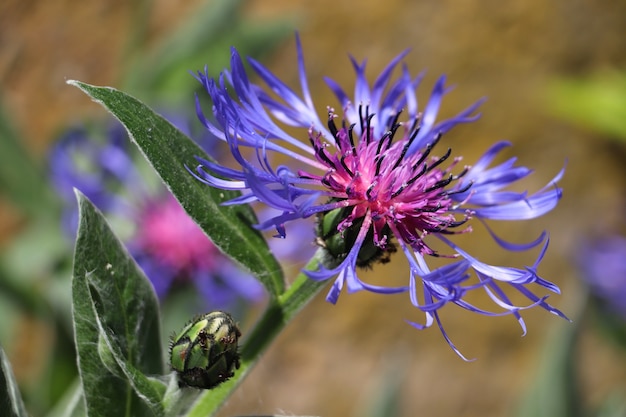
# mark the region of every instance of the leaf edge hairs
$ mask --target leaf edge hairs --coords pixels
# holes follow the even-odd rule
[[[171,338],[169,355],[171,368],[177,375],[179,387],[193,387],[201,389],[212,389],[231,378],[240,366],[240,356],[238,350],[238,341],[241,333],[234,319],[229,313],[222,311],[213,311],[195,317],[186,324],[180,332],[173,334]]]

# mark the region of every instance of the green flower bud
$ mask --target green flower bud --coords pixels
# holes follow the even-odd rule
[[[180,387],[189,386],[204,389],[210,389],[231,378],[234,374],[234,370],[240,367],[240,359],[238,351],[238,339],[241,333],[231,315],[221,311],[215,311],[197,317],[186,325],[178,334],[172,337],[170,348],[170,359],[172,369],[177,372]]]
[[[337,227],[345,218],[349,216],[353,208],[351,207],[345,207],[318,214],[317,218],[316,235],[316,243],[324,249],[325,255],[322,261],[327,268],[333,268],[340,264],[346,257],[354,245],[363,222],[363,218],[356,219],[351,226],[340,232]],[[385,263],[389,262],[391,254],[396,252],[396,246],[390,241],[393,236],[388,226],[383,227],[383,233],[387,238],[387,243],[384,248],[375,245],[373,237],[374,233],[373,227],[370,227],[358,254],[356,265],[365,268],[369,267],[375,262]]]

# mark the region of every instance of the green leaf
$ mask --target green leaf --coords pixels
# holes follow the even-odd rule
[[[583,415],[582,407],[576,379],[575,358],[575,346],[580,330],[581,314],[571,323],[565,323],[559,322],[555,331],[552,331],[542,359],[539,363],[538,374],[521,402],[517,417],[577,417]]]
[[[9,362],[4,351],[0,346],[0,368],[1,372],[0,377],[0,416],[7,417],[28,417],[28,414],[25,408]]]
[[[260,233],[250,226],[256,223],[256,218],[251,208],[245,205],[221,206],[221,202],[234,198],[238,194],[213,188],[201,183],[186,171],[185,167],[194,168],[197,164],[195,156],[207,157],[202,149],[163,118],[135,98],[109,87],[96,87],[76,81],[69,81],[107,109],[126,127],[133,142],[138,146],[165,183],[187,212],[222,251],[248,270],[262,282],[273,297],[284,292],[284,280],[280,266],[270,251],[267,243]]]
[[[133,366],[132,363],[126,361],[123,352],[120,351],[120,347],[114,341],[115,335],[109,330],[103,326],[100,319],[101,315],[96,312],[96,318],[100,335],[98,342],[98,352],[103,364],[111,373],[128,381],[131,385],[137,395],[153,409],[159,410],[159,414],[163,415],[163,410],[161,404],[165,391],[166,386],[157,379],[147,377]]]
[[[181,416],[185,414],[190,406],[202,392],[202,390],[196,389],[181,389],[178,384],[178,378],[175,372],[172,372],[169,376],[169,380],[165,394],[162,402],[166,412],[166,416]]]
[[[406,378],[408,369],[406,364],[410,362],[410,358],[409,353],[395,346],[390,346],[387,357],[383,360],[386,365],[383,373],[376,383],[374,389],[370,390],[356,414],[363,417],[396,417],[402,415],[401,405],[402,401],[403,386],[406,385]]]
[[[212,48],[216,40],[230,37],[224,35],[236,19],[237,11],[241,4],[241,0],[220,0],[211,2],[194,11],[189,19],[184,19],[180,28],[167,37],[151,52],[137,56],[127,73],[127,80],[124,87],[150,92],[154,89],[163,89],[165,84],[171,87],[171,83],[164,83],[166,79],[183,65],[187,64],[190,59],[201,59],[206,49]],[[188,71],[196,66],[185,66],[182,75],[192,83],[193,77],[189,76]],[[225,55],[229,57],[229,50],[225,47]]]
[[[64,394],[45,417],[81,417],[86,416],[85,405],[83,394],[78,377],[66,390]]]
[[[43,170],[24,146],[21,137],[10,124],[11,115],[5,112],[0,104],[0,192],[4,193],[15,205],[33,218],[53,218],[58,216],[59,202],[46,181]]]
[[[184,100],[188,102],[191,93],[201,85],[189,74],[189,70],[200,70],[209,62],[211,71],[217,71],[229,63],[230,57],[230,46],[235,45],[241,54],[245,56],[252,55],[257,58],[262,54],[275,48],[279,41],[283,40],[287,34],[292,34],[293,30],[289,25],[277,20],[261,22],[248,20],[244,14],[246,2],[239,0],[217,0],[202,4],[193,10],[177,29],[168,35],[147,53],[141,53],[148,48],[136,50],[123,86],[126,91],[140,91],[151,94],[150,98],[158,98],[158,93],[167,94],[167,100]]]
[[[164,371],[160,336],[158,302],[152,286],[111,230],[102,215],[88,199],[77,191],[80,217],[74,262],[74,272],[72,288],[74,328],[79,367],[88,415],[92,417],[106,416],[121,417],[163,416],[163,411],[160,402],[160,394],[144,375],[162,375]]]

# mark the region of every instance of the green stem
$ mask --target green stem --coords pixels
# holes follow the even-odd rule
[[[204,392],[195,402],[187,413],[187,417],[205,417],[213,415],[222,405],[247,375],[265,350],[274,340],[287,324],[325,285],[326,281],[319,282],[309,279],[302,271],[291,286],[281,295],[271,302],[260,319],[247,337],[241,349],[241,367],[232,378],[214,389]],[[305,267],[306,270],[317,270],[322,255],[318,252]]]

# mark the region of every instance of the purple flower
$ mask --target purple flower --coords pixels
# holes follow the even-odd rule
[[[583,279],[589,288],[591,294],[599,301],[598,305],[602,307],[602,311],[608,311],[618,316],[626,322],[626,238],[619,236],[610,236],[586,243],[580,252],[584,255],[579,257]]]
[[[212,308],[229,308],[242,301],[257,301],[263,298],[263,287],[253,277],[239,269],[219,252],[199,227],[154,176],[151,177],[138,167],[138,161],[133,159],[128,139],[121,125],[116,125],[106,133],[80,128],[69,130],[51,149],[49,162],[52,180],[61,197],[67,202],[64,218],[65,228],[71,235],[75,234],[78,215],[72,187],[80,190],[115,223],[125,225],[122,229],[126,234],[123,238],[131,253],[153,284],[158,296],[163,299],[176,287],[194,285],[204,303]]]
[[[238,52],[232,49],[231,70],[224,70],[217,79],[209,78],[206,69],[196,75],[213,101],[212,115],[215,122],[204,116],[197,99],[197,114],[208,131],[227,142],[239,167],[232,168],[200,158],[194,176],[207,184],[218,188],[243,191],[244,195],[226,204],[242,204],[258,201],[277,210],[279,214],[257,225],[261,229],[275,228],[280,237],[286,236],[286,223],[311,216],[317,216],[317,242],[326,254],[317,272],[306,272],[314,280],[335,279],[326,299],[335,304],[344,285],[349,293],[364,290],[385,294],[409,292],[412,303],[426,314],[425,324],[409,323],[421,329],[437,323],[450,346],[460,355],[444,331],[437,311],[449,302],[471,311],[488,315],[513,314],[526,331],[519,310],[538,305],[559,316],[565,316],[530,290],[528,284],[537,284],[559,294],[558,287],[538,276],[537,268],[547,249],[548,241],[546,232],[528,244],[507,243],[488,229],[495,241],[505,250],[521,252],[541,245],[540,253],[533,265],[522,268],[489,265],[472,256],[452,240],[455,234],[470,233],[476,221],[486,226],[485,220],[523,220],[538,217],[554,208],[562,194],[556,184],[563,176],[563,169],[542,189],[532,194],[507,190],[508,186],[531,174],[531,169],[515,165],[514,157],[494,166],[491,161],[510,143],[497,142],[472,166],[460,166],[461,157],[452,157],[452,149],[441,148],[442,136],[456,125],[476,121],[479,101],[448,120],[436,121],[443,96],[448,93],[443,76],[438,80],[423,111],[418,111],[416,90],[423,76],[412,77],[403,63],[398,77],[391,76],[407,53],[403,53],[391,61],[371,86],[365,78],[366,65],[351,58],[356,80],[352,99],[332,78],[324,79],[340,104],[341,112],[329,107],[322,121],[313,103],[307,81],[301,44],[297,37],[297,55],[301,94],[294,91],[258,62],[249,58],[247,63],[267,87],[250,82]],[[357,266],[368,267],[377,261],[386,263],[398,245],[409,262],[408,283],[401,287],[373,285],[358,278]],[[486,311],[468,302],[464,295],[473,290],[483,290],[502,311]],[[526,306],[514,305],[504,291],[508,286],[530,300]],[[296,170],[271,164],[269,158],[274,153],[300,167]],[[447,265],[432,269],[426,260],[435,257],[451,259]],[[434,249],[438,240],[450,248],[444,253]],[[291,135],[295,128],[307,129],[295,137]]]

